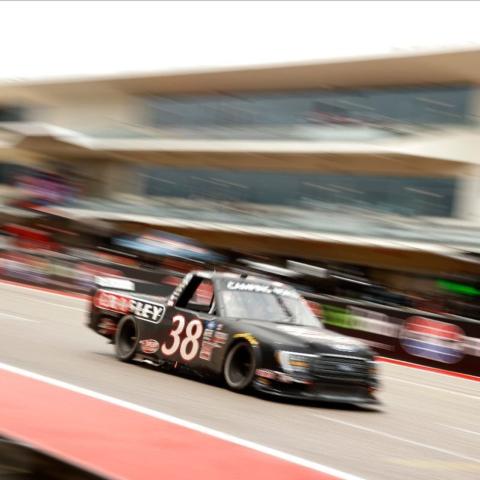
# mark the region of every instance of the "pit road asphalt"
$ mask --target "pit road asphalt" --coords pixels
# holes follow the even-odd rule
[[[115,359],[112,346],[85,326],[87,301],[12,285],[0,283],[0,319],[2,330],[0,337],[0,362],[41,374],[175,416],[368,479],[377,480],[433,479],[440,480],[448,479],[477,480],[480,476],[480,382],[443,375],[385,363],[380,364],[382,387],[379,395],[382,405],[375,409],[291,403],[238,394],[219,387],[173,374],[163,373],[147,366],[123,364]]]

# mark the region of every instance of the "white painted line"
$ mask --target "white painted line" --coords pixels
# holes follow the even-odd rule
[[[449,450],[427,444],[381,431],[341,420],[318,414],[313,414],[314,416],[322,419],[328,421],[377,435],[404,443],[431,450],[436,452],[455,457],[472,462],[479,463],[480,465],[480,459],[478,458],[471,457]]]
[[[48,305],[54,307],[62,308],[72,310],[81,311],[85,311],[85,308],[79,307],[74,307],[60,303],[48,301],[49,300],[45,300],[32,296],[28,296],[28,302],[34,302],[43,304]],[[19,295],[26,296],[26,294],[20,293],[19,294]],[[15,292],[11,294],[15,295]]]
[[[7,364],[0,362],[0,369],[32,379],[65,389],[118,406],[168,422],[229,442],[299,465],[322,473],[336,477],[341,480],[365,480],[360,477],[288,453],[272,448],[226,433],[158,411],[104,394],[26,370]]]
[[[390,365],[394,367],[404,368],[412,368],[417,370],[418,372],[426,374],[442,375],[444,378],[448,377],[452,379],[457,379],[471,381],[478,381],[477,375],[470,375],[462,376],[462,374],[458,372],[452,371],[447,371],[433,367],[433,369],[428,368],[423,370],[424,365],[420,363],[409,362],[405,361],[399,361],[402,363],[395,363],[396,359],[390,359],[387,357],[380,357],[382,362],[386,365]]]
[[[88,295],[84,294],[59,290],[54,290],[46,287],[16,283],[15,281],[12,281],[0,279],[0,288],[4,288],[6,290],[13,290],[28,291],[33,294],[53,296],[57,298],[59,297],[63,297],[69,300],[75,301],[79,301],[84,302],[88,300]]]
[[[451,429],[460,431],[466,433],[480,436],[480,432],[478,432],[462,428],[440,423],[438,425],[449,428]]]
[[[48,301],[35,298],[31,297],[33,298],[29,298],[29,301],[32,301],[56,307],[72,310],[81,311],[85,311],[85,308],[74,307],[66,305],[59,303],[50,302]]]
[[[413,385],[420,387],[437,391],[441,391],[441,392],[464,397],[476,400],[480,400],[480,396],[477,396],[451,390],[439,387],[436,387],[417,382],[401,379],[394,377],[386,376],[382,376],[381,378],[406,384]]]
[[[57,293],[44,291],[38,291],[22,285],[8,285],[10,284],[2,285],[0,282],[0,288],[4,288],[11,295],[19,295],[25,297],[27,297],[29,302],[36,302],[55,307],[58,307],[71,310],[81,311],[85,311],[85,307],[71,306],[59,302],[59,296]],[[85,302],[87,300],[73,297],[65,297],[68,301]],[[56,301],[51,301],[40,298],[38,298],[43,296],[47,298],[52,297],[56,299]],[[29,291],[25,290],[29,289]]]
[[[17,320],[35,323],[41,323],[37,320],[36,320],[20,316],[15,314],[11,314],[2,312],[0,312],[0,317],[4,317],[11,318]]]

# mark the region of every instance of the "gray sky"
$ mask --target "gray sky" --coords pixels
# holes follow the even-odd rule
[[[447,2],[274,2],[199,2],[2,2],[0,6],[0,43],[1,47],[0,79],[4,80],[110,74],[269,63],[373,55],[397,52],[480,46],[480,2]]]

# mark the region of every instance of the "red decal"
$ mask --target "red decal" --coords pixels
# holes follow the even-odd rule
[[[117,326],[116,323],[106,317],[99,322],[98,327],[99,332],[106,335],[111,335],[115,334]]]
[[[152,354],[157,352],[159,349],[159,342],[153,339],[145,339],[147,340],[142,340],[140,341],[141,349],[144,353],[148,354]]]
[[[126,296],[120,295],[105,291],[99,290],[96,294],[93,303],[98,308],[109,310],[116,312],[125,314],[130,312],[131,298]]]
[[[272,380],[276,378],[276,373],[270,370],[264,369],[257,369],[255,372],[255,374],[259,377],[267,379]]]
[[[211,359],[212,353],[214,346],[212,343],[208,342],[203,342],[202,345],[199,356],[199,358],[203,360],[210,361]]]

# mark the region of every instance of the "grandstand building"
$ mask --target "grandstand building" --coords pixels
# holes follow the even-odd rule
[[[480,226],[480,168],[478,154],[480,141],[480,50],[265,67],[51,82],[0,84],[0,179],[7,191],[20,165],[25,169],[44,167],[65,173],[83,185],[69,201],[72,214],[89,210],[104,211],[104,219],[126,212],[154,219],[173,218],[227,224],[235,224],[338,235],[331,243],[340,242],[340,235],[353,235],[358,246],[359,237],[442,244],[471,251],[478,248],[477,230]]]

